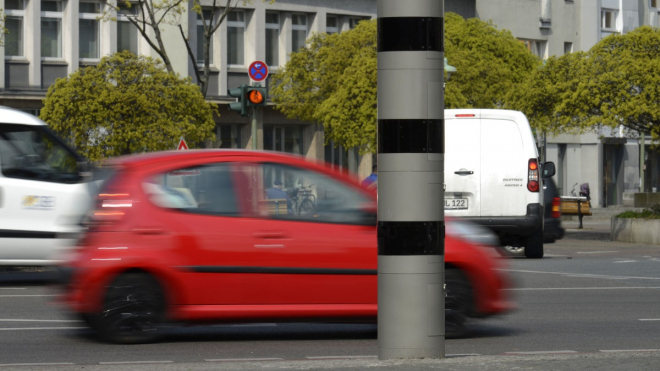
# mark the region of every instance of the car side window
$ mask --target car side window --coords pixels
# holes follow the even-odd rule
[[[23,125],[12,125],[2,124],[0,128],[0,168],[4,177],[41,181],[64,183],[75,183],[81,180],[78,170],[78,158],[67,148],[56,139],[53,134],[44,127]]]
[[[257,216],[269,218],[313,222],[348,224],[365,224],[365,215],[372,201],[358,191],[341,182],[321,173],[286,165],[270,163],[243,166],[239,173],[243,173],[248,182],[246,197],[252,201],[247,203],[253,206],[252,213]]]
[[[231,164],[225,163],[179,169],[155,175],[142,184],[152,203],[160,207],[179,210],[193,213],[230,216],[237,216],[239,212],[239,206],[233,181]]]

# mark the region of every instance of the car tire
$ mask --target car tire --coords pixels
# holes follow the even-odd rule
[[[165,298],[161,286],[153,276],[143,273],[126,273],[118,276],[107,286],[103,302],[103,307],[101,313],[89,317],[86,321],[91,327],[97,331],[103,340],[114,343],[127,344],[147,343],[157,340],[160,336],[159,326],[165,318]]]
[[[468,279],[460,269],[452,268],[445,269],[445,337],[450,338],[456,338],[466,336],[469,331],[466,325],[467,318],[472,316],[474,299],[473,287]]]
[[[538,228],[533,234],[528,237],[525,244],[525,248],[524,252],[526,257],[536,259],[543,258],[544,254],[543,237],[543,232],[542,228]]]

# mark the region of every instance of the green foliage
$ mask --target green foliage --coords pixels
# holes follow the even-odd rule
[[[311,37],[308,47],[291,54],[290,62],[272,78],[271,96],[280,111],[290,118],[324,123],[326,142],[332,141],[347,148],[357,148],[363,153],[376,150],[376,111],[377,71],[376,20],[361,22],[355,29],[338,34],[316,34]]]
[[[526,113],[531,119],[532,126],[552,133],[565,132],[584,132],[603,126],[615,128],[622,125],[633,131],[650,134],[654,140],[660,139],[660,76],[657,72],[660,67],[660,30],[645,26],[625,34],[613,34],[603,39],[586,53],[575,53],[549,59],[543,67],[539,69],[521,90],[520,95],[512,105]]]
[[[529,52],[523,43],[518,40],[507,30],[499,30],[490,22],[485,22],[475,18],[465,19],[454,13],[445,13],[445,54],[450,65],[455,66],[457,70],[446,84],[445,99],[445,108],[502,108],[517,89],[541,63],[540,59]]]
[[[271,95],[279,110],[290,118],[323,123],[327,142],[332,141],[347,148],[357,148],[363,153],[376,150],[377,105],[377,25],[375,20],[361,22],[354,30],[331,35],[319,34],[311,36],[308,47],[292,54],[288,63],[272,80]],[[446,85],[445,96],[445,108],[496,108],[504,105],[510,93],[520,84],[540,65],[540,61],[507,31],[499,31],[492,24],[475,19],[465,20],[454,13],[446,13],[445,49],[451,65],[456,66],[458,70]]]
[[[92,161],[127,154],[173,149],[183,135],[192,149],[204,141],[213,139],[215,107],[205,101],[197,86],[191,82],[165,70],[162,62],[143,56],[136,56],[127,51],[102,58],[98,65],[79,69],[68,77],[57,80],[48,90],[40,117],[82,154]]]
[[[641,211],[626,211],[617,215],[618,218],[622,218],[645,219],[660,219],[660,204],[655,204],[647,208],[646,208]]]

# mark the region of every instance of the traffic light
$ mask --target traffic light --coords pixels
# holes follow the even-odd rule
[[[267,97],[267,88],[259,86],[248,86],[246,94],[247,98],[247,106],[265,106]]]
[[[236,97],[237,101],[229,104],[229,109],[239,112],[243,116],[248,116],[247,109],[247,101],[246,97],[248,86],[244,84],[238,88],[228,89],[228,94],[232,97]]]

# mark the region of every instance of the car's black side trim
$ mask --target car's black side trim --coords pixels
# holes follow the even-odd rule
[[[198,273],[246,273],[269,274],[297,274],[320,275],[377,275],[377,269],[354,269],[332,268],[309,268],[287,267],[260,267],[238,266],[182,266],[181,269],[188,270]]]
[[[48,239],[52,239],[57,238],[57,233],[53,232],[35,231],[10,230],[0,230],[0,238],[29,238]]]

